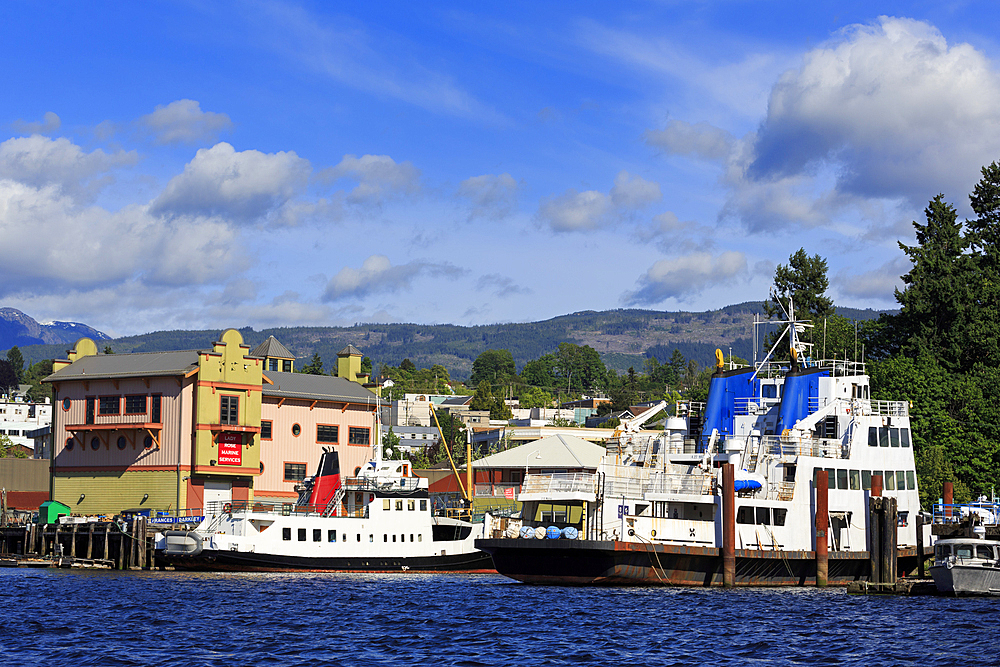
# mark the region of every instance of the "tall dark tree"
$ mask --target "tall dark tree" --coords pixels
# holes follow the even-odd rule
[[[788,265],[778,265],[775,272],[774,285],[776,295],[762,305],[768,316],[774,316],[782,313],[782,308],[788,308],[787,297],[792,296],[797,318],[817,320],[833,315],[835,311],[833,300],[825,295],[829,285],[826,260],[817,254],[810,257],[802,247],[790,256]]]
[[[404,358],[399,367],[402,370],[411,373],[417,371],[416,365],[408,358]]]
[[[17,374],[11,364],[5,360],[0,360],[0,394],[5,394],[9,395],[19,385]]]
[[[938,194],[925,209],[926,223],[914,222],[917,244],[913,246],[899,244],[912,263],[912,269],[902,277],[905,286],[902,291],[896,290],[895,296],[902,308],[895,321],[903,352],[914,357],[925,354],[935,358],[947,369],[952,371],[970,367],[973,360],[966,358],[975,351],[969,348],[970,326],[975,315],[973,291],[980,288],[975,281],[975,260],[967,252],[969,243],[962,233],[962,223],[958,220],[956,210]]]
[[[18,382],[22,382],[24,379],[24,361],[22,353],[17,346],[13,346],[7,353],[6,358],[10,364],[17,376]]]

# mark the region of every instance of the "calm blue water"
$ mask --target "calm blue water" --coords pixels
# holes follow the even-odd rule
[[[1000,599],[975,599],[854,597],[835,591],[758,589],[733,591],[644,588],[593,589],[524,586],[494,575],[212,574],[86,572],[10,569],[0,571],[0,597],[3,640],[0,644],[0,665],[118,666],[367,665],[760,665],[812,664],[879,665],[1000,664]]]

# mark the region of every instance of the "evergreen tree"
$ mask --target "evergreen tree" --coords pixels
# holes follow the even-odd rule
[[[473,363],[470,381],[471,386],[479,386],[481,382],[487,381],[494,385],[498,385],[504,382],[510,377],[516,375],[516,369],[512,354],[507,349],[495,350],[489,349],[480,354]]]
[[[18,383],[23,382],[24,378],[24,361],[22,353],[17,346],[13,346],[7,353],[6,357],[17,377]]]
[[[299,373],[317,375],[324,375],[322,360],[318,352],[314,352],[310,363],[302,367],[298,371]]]
[[[935,358],[946,368],[954,371],[970,365],[967,357],[975,352],[969,346],[970,320],[975,314],[971,292],[976,289],[974,258],[966,252],[969,246],[968,240],[962,235],[962,225],[958,220],[955,208],[943,200],[943,195],[938,194],[925,209],[926,223],[912,222],[916,232],[917,246],[898,244],[913,264],[912,269],[902,277],[905,287],[903,291],[896,290],[895,295],[902,308],[894,322],[903,352],[913,357],[924,355]]]
[[[775,294],[763,307],[768,316],[772,317],[782,313],[782,308],[788,308],[787,297],[792,296],[797,319],[809,319],[816,320],[833,315],[835,311],[832,299],[824,295],[829,286],[826,260],[817,254],[810,257],[802,247],[790,256],[788,265],[778,265],[775,272],[774,283]]]

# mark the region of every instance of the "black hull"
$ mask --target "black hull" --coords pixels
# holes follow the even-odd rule
[[[476,547],[492,555],[495,568],[501,574],[524,583],[570,585],[656,585],[709,587],[723,585],[723,559],[719,548],[580,540],[476,539]],[[808,551],[772,551],[736,550],[736,586],[814,586],[816,579],[815,553]],[[828,584],[845,586],[850,582],[868,579],[870,568],[868,552],[830,552],[828,562]],[[900,550],[899,571],[904,572],[917,566],[915,550]]]
[[[442,572],[495,573],[490,556],[482,551],[461,554],[421,557],[340,557],[332,558],[300,557],[228,551],[216,551],[206,550],[195,556],[158,555],[159,564],[172,566],[176,569],[205,571],[276,572],[290,572],[294,571],[311,572],[331,571],[344,572]]]

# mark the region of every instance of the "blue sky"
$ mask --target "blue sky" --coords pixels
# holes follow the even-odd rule
[[[115,336],[165,329],[329,325],[392,321],[470,324],[538,320],[576,311],[629,307],[696,311],[766,297],[775,266],[800,247],[827,258],[835,303],[855,307],[894,307],[893,289],[908,266],[896,242],[912,243],[912,222],[939,191],[968,216],[968,197],[982,166],[1000,158],[1000,48],[995,7],[986,3],[659,2],[472,5],[465,3],[11,3],[4,4],[2,52],[6,93],[0,102],[0,302],[42,320],[79,320]]]

